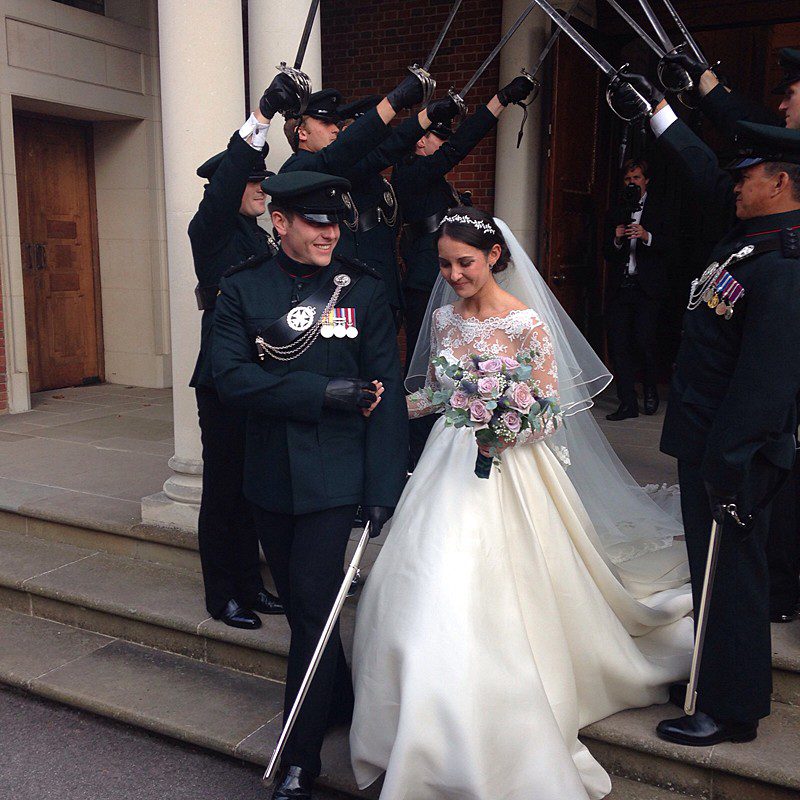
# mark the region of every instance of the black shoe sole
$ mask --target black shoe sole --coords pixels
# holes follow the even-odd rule
[[[710,737],[702,741],[700,741],[693,737],[685,737],[678,734],[664,734],[656,729],[656,735],[662,740],[686,746],[697,747],[708,747],[727,742],[736,743],[744,743],[752,741],[757,738],[757,731],[752,731],[745,733],[733,735]]]
[[[282,607],[279,609],[268,610],[261,608],[252,607],[248,609],[255,613],[269,616],[278,615],[285,615],[285,611]]]
[[[221,617],[217,617],[212,615],[212,618],[230,627],[245,630],[258,630],[262,625],[260,619],[257,625],[247,624],[239,624],[232,621],[228,619]]]

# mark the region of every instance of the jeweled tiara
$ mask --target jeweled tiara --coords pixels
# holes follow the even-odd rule
[[[448,215],[443,218],[439,225],[439,227],[447,223],[453,223],[468,224],[483,232],[496,235],[497,232],[493,226],[483,221],[474,219],[464,215]]]

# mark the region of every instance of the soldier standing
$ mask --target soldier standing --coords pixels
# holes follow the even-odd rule
[[[265,199],[260,183],[266,176],[264,161],[267,151],[266,136],[273,113],[294,107],[298,101],[292,82],[285,76],[278,74],[264,94],[257,109],[240,129],[232,135],[228,148],[198,167],[197,174],[208,181],[201,203],[188,228],[198,283],[196,292],[202,316],[200,351],[190,385],[195,387],[203,451],[203,488],[198,523],[198,539],[204,582],[207,612],[231,627],[258,629],[262,622],[255,612],[280,615],[284,610],[277,598],[265,590],[259,568],[258,542],[242,490],[244,451],[244,413],[222,406],[213,382],[210,354],[210,341],[219,281],[224,271],[247,257],[271,252],[270,236],[257,224],[257,217],[265,212]]]
[[[509,104],[522,101],[535,89],[534,84],[525,76],[518,76],[464,121],[453,134],[451,126],[459,108],[448,98],[435,101],[428,107],[428,116],[433,118],[433,123],[415,143],[414,152],[394,166],[391,180],[403,215],[403,228],[400,241],[400,254],[406,269],[403,292],[406,339],[406,370],[411,361],[432,289],[439,272],[435,232],[448,209],[462,204],[464,200],[447,180],[446,174],[463,160],[495,125],[500,115]],[[411,422],[411,467],[415,464],[421,454],[435,418],[425,417]]]
[[[282,246],[275,257],[259,256],[232,270],[221,283],[213,335],[213,372],[222,401],[248,411],[244,493],[253,504],[258,534],[292,630],[284,710],[288,714],[342,580],[342,564],[357,506],[377,536],[400,497],[405,477],[407,416],[394,326],[382,279],[370,266],[334,255],[349,184],[339,177],[304,171],[279,174],[264,181],[263,190],[271,195],[270,213]],[[321,769],[320,752],[326,728],[348,720],[352,712],[352,687],[337,627],[324,653],[284,753],[273,799],[310,798],[313,784]],[[376,388],[386,389],[378,407]]]
[[[662,451],[677,458],[683,517],[695,605],[699,609],[712,520],[721,523],[721,541],[700,671],[696,714],[660,722],[656,732],[664,740],[702,747],[726,741],[748,741],[755,738],[759,719],[770,713],[771,661],[768,576],[766,546],[769,523],[769,499],[794,462],[798,393],[800,389],[800,359],[785,356],[799,351],[800,336],[800,132],[743,121],[737,127],[743,159],[735,165],[736,181],[720,168],[713,152],[677,118],[660,93],[643,77],[634,75],[630,81],[657,109],[650,123],[660,142],[702,193],[712,184],[721,192],[733,192],[738,222],[712,253],[713,261],[692,287],[661,440]],[[741,529],[727,508],[734,503],[740,517],[756,514],[750,531]]]

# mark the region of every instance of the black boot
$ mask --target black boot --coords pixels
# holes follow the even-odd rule
[[[252,611],[268,615],[280,615],[286,612],[279,598],[264,588],[256,596],[255,601],[249,606]]]
[[[240,606],[235,600],[231,599],[220,614],[211,615],[216,619],[221,621],[228,626],[249,630],[255,630],[261,627],[262,624],[260,618],[253,612]]]
[[[719,721],[701,711],[697,711],[694,715],[665,720],[659,723],[656,730],[658,737],[666,741],[689,746],[710,746],[725,742],[749,742],[756,738],[758,722]]]
[[[644,388],[644,406],[643,410],[646,415],[652,415],[657,412],[659,405],[659,397],[656,385],[649,386],[645,385]]]
[[[639,416],[638,401],[635,401],[631,404],[621,403],[617,410],[610,414],[606,415],[606,419],[610,421],[618,421],[630,418],[634,418]]]
[[[275,788],[272,795],[272,800],[313,800],[312,792],[314,781],[308,771],[296,766],[289,766],[281,769]]]

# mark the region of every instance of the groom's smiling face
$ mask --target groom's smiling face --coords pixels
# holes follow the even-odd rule
[[[477,248],[443,234],[438,241],[439,265],[443,278],[461,298],[469,298],[478,293],[492,278],[491,266],[500,255],[501,247],[495,244],[488,254]]]

